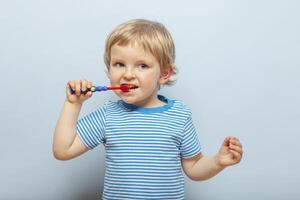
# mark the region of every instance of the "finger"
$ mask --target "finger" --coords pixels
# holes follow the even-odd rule
[[[71,95],[71,91],[69,90],[75,91],[75,82],[73,81],[68,81],[67,86],[67,93]]]
[[[240,142],[237,138],[232,138],[234,139],[230,140],[230,143],[235,145],[239,145],[238,146],[242,147],[242,144]]]
[[[88,97],[92,96],[91,88],[92,86],[92,82],[88,80],[86,82],[87,86],[86,84],[87,90],[90,92],[87,92],[87,96],[90,96]]]
[[[81,93],[81,81],[80,80],[76,80],[75,83],[75,93],[78,97]]]
[[[230,151],[233,155],[234,159],[239,162],[240,161],[242,156],[241,155],[240,153],[233,150],[230,150]]]
[[[221,145],[225,146],[229,146],[230,138],[231,137],[226,137],[224,140],[223,144]]]
[[[92,96],[92,92],[90,91],[89,90],[86,94],[86,96],[91,97]]]
[[[233,150],[241,154],[242,154],[243,151],[241,147],[236,145],[230,145],[229,148],[231,150]]]
[[[89,90],[92,86],[92,81],[88,80],[87,83],[87,88],[89,88]]]
[[[82,79],[81,82],[81,89],[83,93],[85,93],[87,89],[87,81],[84,79]]]
[[[89,80],[85,80],[86,84],[86,89],[87,93],[86,91],[85,96],[90,97],[92,96],[92,90],[91,92],[92,82]]]

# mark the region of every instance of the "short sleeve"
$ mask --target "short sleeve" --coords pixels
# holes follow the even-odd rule
[[[201,152],[201,148],[197,135],[196,131],[193,124],[191,116],[190,115],[184,125],[183,132],[183,136],[180,148],[181,152],[181,157],[183,158],[187,158],[192,157],[200,153]]]
[[[78,119],[76,129],[77,133],[85,145],[90,149],[92,149],[99,145],[99,144],[104,142],[105,134],[105,128],[106,104],[103,105],[103,106],[90,113],[79,120]]]

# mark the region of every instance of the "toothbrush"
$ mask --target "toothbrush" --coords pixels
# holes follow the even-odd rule
[[[129,89],[134,89],[138,88],[137,86],[128,84],[122,84],[119,86],[91,86],[93,87],[86,89],[88,90],[84,92],[80,92],[84,94],[88,92],[89,91],[94,92],[98,92],[110,90],[122,90],[124,92],[128,92],[131,90]],[[71,95],[75,94],[75,92],[71,87],[70,92]]]

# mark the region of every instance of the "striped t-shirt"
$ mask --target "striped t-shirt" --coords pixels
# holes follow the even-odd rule
[[[104,180],[103,199],[113,200],[137,199],[173,199],[171,200],[184,199],[184,180],[181,167],[181,158],[188,158],[199,154],[201,150],[199,142],[192,122],[191,111],[181,101],[168,99],[158,94],[158,98],[166,103],[164,106],[152,108],[144,108],[129,104],[121,100],[114,102],[109,101],[99,108],[79,120],[77,124],[77,132],[85,145],[91,150],[101,143],[105,146],[106,152],[106,167]]]

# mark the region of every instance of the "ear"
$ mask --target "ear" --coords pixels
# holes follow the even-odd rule
[[[174,72],[173,68],[171,64],[169,64],[161,73],[160,79],[159,80],[159,84],[163,85],[164,84],[168,81],[173,74]]]

